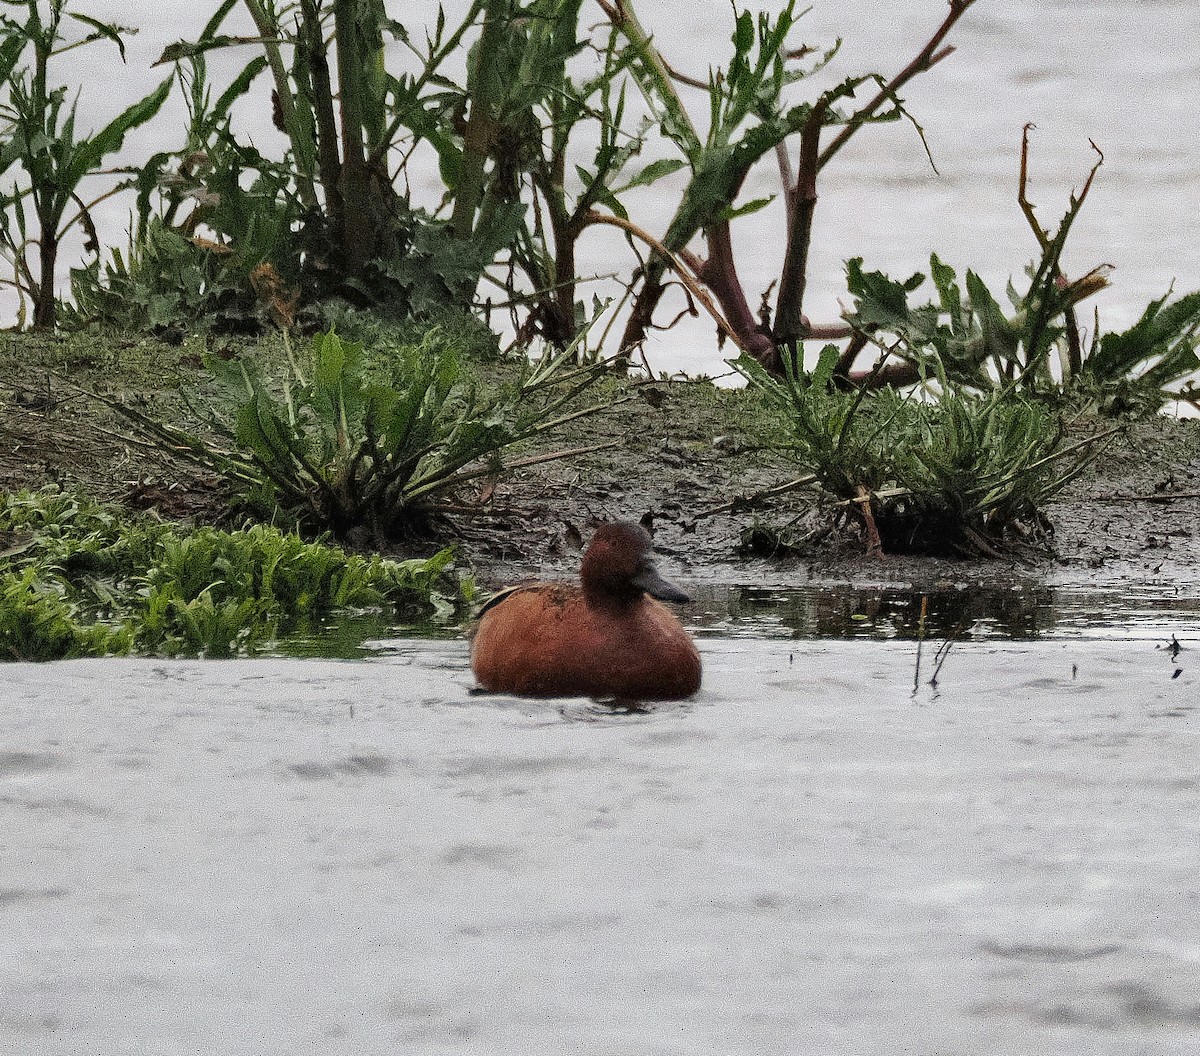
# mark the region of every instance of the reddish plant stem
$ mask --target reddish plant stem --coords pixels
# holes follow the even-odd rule
[[[820,135],[827,113],[826,104],[822,100],[814,107],[801,132],[799,174],[796,185],[787,191],[789,220],[788,241],[777,301],[774,339],[780,343],[793,344],[806,336],[807,324],[802,312],[806,284],[808,256],[811,243],[812,226],[818,197],[816,183]]]
[[[866,346],[868,342],[868,338],[866,334],[860,331],[855,331],[852,335],[836,364],[834,374],[835,378],[849,378],[856,358]]]
[[[878,370],[872,368],[849,372],[847,376],[854,388],[865,385],[869,388],[877,389],[887,387],[905,387],[920,381],[921,373],[916,363],[904,361],[889,364]]]
[[[714,320],[720,333],[731,340],[740,350],[749,351],[742,333],[728,322],[704,287],[712,285],[699,275],[708,265],[689,252],[672,253],[664,244],[644,230],[631,222],[622,218],[592,211],[584,219],[587,224],[604,224],[617,227],[646,244],[655,253],[655,259],[664,272],[672,270],[691,295],[696,299]]]
[[[534,170],[533,177],[541,192],[549,219],[554,245],[549,267],[542,279],[552,290],[545,304],[544,333],[548,340],[562,347],[568,345],[576,336],[574,308],[576,292],[576,249],[578,238],[583,226],[578,213],[568,213],[564,191],[566,163],[565,142],[555,137],[548,166],[542,166]],[[552,102],[552,116],[555,128],[561,118],[561,105],[557,99]]]
[[[749,304],[737,273],[733,254],[729,221],[721,221],[711,226],[705,233],[710,255],[697,269],[697,276],[714,294],[727,323],[739,337],[738,345],[752,355],[770,371],[782,372],[782,363],[775,340],[763,330]]]
[[[927,71],[954,51],[951,46],[940,47],[953,27],[975,0],[950,0],[950,9],[945,19],[916,57],[866,104],[852,115],[847,124],[824,150],[820,150],[820,137],[827,115],[827,106],[824,100],[818,102],[801,132],[799,167],[795,185],[787,187],[788,241],[777,303],[774,338],[777,342],[792,345],[813,333],[802,311],[806,289],[808,256],[817,201],[817,177],[820,170],[884,103],[894,99],[898,90],[916,75]]]
[[[1036,218],[1035,207],[1027,196],[1029,133],[1036,126],[1027,122],[1023,129],[1020,159],[1018,191],[1018,203],[1038,243],[1043,255],[1049,250],[1052,240]],[[1067,356],[1066,371],[1074,378],[1082,368],[1083,359],[1079,328],[1073,303],[1068,303],[1063,313],[1067,340]],[[1086,199],[1097,172],[1104,160],[1103,152],[1092,141],[1091,145],[1099,156],[1088,176],[1082,190],[1078,196],[1072,196],[1072,209],[1077,210]],[[1053,268],[1052,279],[1061,290],[1069,284],[1060,266],[1056,262]],[[1063,223],[1070,223],[1071,213]]]
[[[314,0],[302,0],[298,45],[304,52],[304,65],[311,73],[311,80],[319,178],[324,191],[330,230],[334,232],[339,249],[343,247],[344,211],[341,183],[341,163],[338,150],[338,138],[328,52],[321,26],[319,4]]]
[[[787,186],[788,244],[778,298],[774,334],[766,333],[750,308],[736,274],[727,220],[710,226],[707,235],[710,257],[696,271],[696,276],[713,291],[736,343],[775,373],[783,370],[778,342],[793,344],[806,337],[846,338],[851,332],[842,327],[811,327],[803,313],[807,265],[817,198],[817,173],[858,130],[915,75],[927,71],[955,50],[941,43],[974,0],[949,0],[949,13],[916,57],[867,103],[852,115],[843,129],[824,150],[820,150],[820,134],[827,116],[827,102],[819,101],[801,132],[800,166],[795,186]],[[623,354],[643,341],[663,292],[669,257],[656,254],[643,270],[643,284],[621,338]],[[881,371],[863,372],[862,378],[873,377],[875,384],[906,384],[918,377],[912,364],[893,364]],[[602,7],[615,25],[629,17],[620,0],[600,0]],[[660,71],[668,84],[671,76],[663,63]]]
[[[884,556],[883,545],[873,513],[872,506],[872,497],[870,492],[864,485],[857,485],[855,489],[856,501],[860,508],[867,534],[867,556],[876,560],[882,560]]]
[[[957,22],[975,0],[950,0],[948,14],[941,25],[914,59],[866,104],[852,115],[847,124],[818,157],[818,170],[824,166],[874,113],[888,101],[894,99],[899,89],[916,75],[927,71],[954,51],[953,46],[947,46],[939,51],[939,47]]]

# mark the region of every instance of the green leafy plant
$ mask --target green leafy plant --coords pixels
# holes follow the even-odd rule
[[[386,244],[395,237],[394,212],[399,199],[383,166],[392,135],[386,104],[389,82],[382,65],[385,32],[404,32],[387,17],[381,0],[358,2],[307,0],[284,7],[260,0],[244,0],[244,6],[256,25],[261,51],[214,102],[207,91],[204,57],[211,50],[242,46],[249,42],[220,32],[238,0],[223,0],[197,41],[172,44],[159,59],[189,70],[192,120],[187,142],[178,155],[184,160],[199,151],[210,156],[213,164],[197,174],[206,193],[211,191],[209,180],[220,177],[230,157],[237,156],[271,183],[269,193],[258,194],[259,209],[286,210],[289,225],[310,226],[309,249],[322,248],[321,262],[338,257],[338,275],[358,276],[369,260],[388,254]],[[274,84],[275,121],[288,138],[287,157],[274,163],[238,144],[229,129],[229,109],[255,78],[265,72]],[[245,227],[221,232],[237,244],[247,235]],[[286,273],[283,259],[271,262]]]
[[[402,317],[436,315],[447,307],[468,308],[482,276],[500,286],[522,337],[543,336],[558,348],[574,343],[590,314],[577,294],[576,248],[587,227],[611,221],[596,206],[626,216],[620,195],[678,169],[683,162],[660,158],[632,174],[626,171],[654,123],[626,129],[626,74],[634,57],[616,26],[580,27],[582,0],[474,0],[455,22],[440,14],[420,46],[405,25],[389,18],[381,0],[308,0],[286,7],[254,0],[241,0],[260,33],[253,41],[227,34],[222,25],[239,0],[223,0],[197,40],[170,45],[159,61],[174,63],[191,115],[183,145],[149,160],[138,176],[138,223],[127,252],[77,270],[72,280],[80,317],[157,326],[172,307],[181,313],[180,325],[237,325],[256,316],[246,287],[254,269],[268,263],[304,309],[335,297]],[[276,124],[288,137],[284,157],[270,160],[236,138],[229,119],[253,81],[266,76],[272,81]],[[403,178],[410,156],[433,148],[445,191],[432,211],[414,202]],[[210,51],[251,45],[262,48],[223,91],[210,90],[205,58]],[[390,36],[412,69],[389,70],[383,44]],[[459,84],[445,69],[455,54],[466,54],[466,75]]]
[[[1106,414],[1130,413],[1144,416],[1157,413],[1169,400],[1181,396],[1198,406],[1193,377],[1200,365],[1200,290],[1171,301],[1166,296],[1150,303],[1137,323],[1124,332],[1104,334],[1096,340],[1071,381],[1067,393],[1078,402],[1089,405]]]
[[[838,44],[814,56],[810,48],[789,49],[788,37],[802,13],[789,1],[776,17],[735,10],[732,58],[723,70],[712,72],[704,88],[709,96],[709,121],[706,133],[695,127],[677,87],[696,84],[675,72],[641,25],[631,2],[613,3],[603,0],[602,6],[637,58],[631,70],[666,132],[685,156],[692,176],[662,240],[637,232],[655,251],[642,270],[639,288],[621,341],[624,350],[642,343],[664,292],[669,270],[682,279],[689,292],[715,315],[721,333],[777,374],[783,372],[782,346],[794,355],[801,338],[849,337],[845,326],[812,327],[803,313],[808,253],[817,198],[818,175],[857,131],[870,124],[908,116],[898,92],[913,77],[928,70],[953,51],[942,43],[974,0],[952,0],[942,22],[913,60],[889,81],[874,73],[853,75],[809,101],[793,103],[786,97],[792,86],[832,61]],[[779,162],[785,218],[785,254],[772,318],[765,301],[761,315],[752,309],[737,273],[730,223],[738,216],[767,206],[771,199],[738,202],[751,165],[774,150]],[[687,248],[690,241],[703,231],[708,255],[702,258]],[[798,136],[797,166],[793,166],[787,143]],[[864,102],[853,102],[859,90],[876,89]],[[826,145],[821,138],[830,127],[838,131]]]
[[[307,527],[341,534],[363,528],[379,541],[424,529],[440,497],[467,481],[502,472],[501,452],[606,406],[604,402],[568,409],[605,371],[603,364],[568,368],[569,351],[526,366],[514,380],[486,393],[466,367],[457,347],[436,329],[417,344],[375,348],[369,356],[363,345],[343,340],[333,331],[316,336],[303,364],[290,354],[286,376],[274,381],[253,360],[206,360],[218,393],[196,408],[231,448],[222,448],[123,407],[123,412],[159,443],[222,473],[240,489],[258,517],[272,518],[280,510]],[[528,456],[532,462],[575,453]]]
[[[253,285],[255,270],[267,265],[290,284],[298,280],[301,249],[298,230],[306,206],[296,195],[292,175],[285,162],[271,160],[235,136],[231,127],[233,110],[268,64],[266,56],[254,56],[216,96],[208,74],[207,48],[176,46],[162,60],[174,56],[175,74],[188,113],[181,146],[155,154],[135,173],[136,213],[127,250],[112,249],[106,262],[98,257],[71,271],[72,307],[65,308],[64,319],[75,327],[97,319],[129,329],[149,328],[162,331],[196,328],[245,331],[258,329],[271,314]],[[201,39],[231,41],[218,33],[234,4],[234,0],[225,0],[206,26]]]
[[[497,243],[481,229],[470,239],[454,237],[448,225],[411,204],[387,166],[397,158],[401,174],[413,147],[423,140],[435,145],[446,177],[461,170],[461,149],[451,126],[458,99],[438,71],[479,16],[482,3],[472,3],[459,25],[448,29],[441,15],[424,55],[414,50],[406,27],[387,16],[382,0],[362,2],[302,0],[296,8],[283,9],[257,0],[243,0],[261,35],[266,70],[274,83],[278,123],[288,137],[289,151],[274,165],[255,157],[256,166],[273,180],[273,200],[286,208],[294,237],[271,261],[283,276],[295,279],[307,296],[322,298],[335,293],[359,303],[378,304],[398,316],[469,304],[480,275],[497,250]],[[194,62],[208,50],[241,43],[218,33],[221,20],[234,4],[227,0],[196,43],[174,45],[163,57]],[[420,73],[396,77],[386,72],[383,43],[390,35],[419,57]],[[238,246],[245,228],[221,223],[213,224],[227,245]],[[226,123],[218,130],[227,154],[234,144]],[[512,233],[511,225],[498,236],[502,242]]]
[[[814,483],[838,511],[856,519],[865,529],[869,550],[996,555],[1010,542],[1044,539],[1048,527],[1041,507],[1080,473],[1094,454],[1093,445],[1107,433],[1069,442],[1059,414],[1009,388],[982,394],[956,393],[945,387],[922,398],[903,395],[890,388],[843,390],[834,383],[839,349],[828,345],[812,374],[788,368],[781,379],[745,355],[733,364],[765,398],[772,417],[762,430],[764,443],[792,457],[810,476],[797,483]]]
[[[68,0],[50,0],[45,17],[40,0],[8,1],[26,12],[24,22],[0,15],[0,82],[6,90],[0,106],[0,177],[17,165],[22,173],[0,196],[0,248],[15,272],[10,284],[33,302],[33,324],[53,328],[56,317],[54,282],[60,241],[73,226],[82,225],[89,234],[93,252],[99,252],[89,211],[113,189],[86,203],[79,194],[84,179],[96,173],[106,158],[120,149],[128,132],[154,117],[170,92],[170,77],[149,95],[131,106],[94,134],[79,137],[76,128],[76,103],[67,101],[68,88],[50,84],[50,62],[66,52],[98,40],[113,41],[124,55],[121,27],[66,10]],[[83,38],[68,42],[63,32],[64,16],[85,29]],[[32,66],[20,65],[27,51],[32,51]]]
[[[151,158],[138,174],[137,224],[127,251],[73,272],[74,321],[101,319],[128,326],[192,326],[247,329],[279,315],[258,289],[255,273],[267,266],[290,303],[288,317],[334,298],[380,309],[395,318],[436,316],[450,307],[466,311],[484,269],[515,235],[522,206],[493,209],[465,232],[413,204],[399,188],[408,158],[419,143],[430,143],[439,155],[449,203],[464,167],[462,139],[455,130],[467,97],[438,71],[484,12],[482,0],[472,3],[459,25],[448,28],[442,15],[420,52],[403,25],[387,17],[382,0],[306,0],[290,5],[241,0],[260,33],[255,39],[231,36],[222,27],[239,0],[223,0],[196,41],[174,43],[158,61],[173,63],[190,113],[183,144]],[[273,82],[274,122],[288,137],[283,157],[269,158],[234,135],[230,119],[254,82],[264,75]],[[210,85],[206,57],[211,50],[248,46],[262,48],[220,92]],[[419,61],[419,73],[393,76],[384,67],[384,41],[390,35]]]
[[[909,295],[925,282],[920,272],[901,283],[877,272],[865,272],[859,259],[848,261],[848,287],[856,302],[847,319],[857,331],[900,365],[889,375],[895,384],[942,376],[948,384],[983,392],[1010,386],[1036,398],[1062,400],[1103,413],[1156,414],[1200,365],[1200,292],[1169,302],[1166,297],[1151,303],[1136,324],[1125,332],[1099,334],[1088,346],[1072,345],[1068,310],[1106,280],[1096,272],[1071,284],[1055,285],[1053,298],[1038,293],[1036,283],[1023,293],[1010,286],[1011,311],[1007,314],[979,276],[968,270],[963,295],[955,271],[934,255],[929,263],[938,301],[910,306]]]
[[[446,549],[428,558],[400,561],[351,555],[324,542],[305,542],[293,533],[262,525],[231,533],[207,527],[189,533],[155,521],[125,518],[112,509],[67,493],[49,492],[0,496],[0,532],[21,535],[24,544],[0,562],[0,658],[38,660],[113,653],[228,656],[259,650],[326,614],[345,609],[386,608],[409,619],[450,619],[473,595],[472,581],[454,575],[452,553]]]
[[[131,648],[132,635],[127,628],[80,618],[79,607],[69,600],[69,592],[58,583],[44,579],[35,568],[30,567],[19,573],[0,571],[0,659],[42,661],[94,655],[123,654]]]
[[[483,234],[510,267],[487,276],[503,286],[510,307],[528,306],[517,328],[524,338],[538,334],[559,348],[571,344],[586,327],[590,313],[580,297],[576,261],[580,242],[589,228],[608,220],[595,210],[600,205],[622,219],[629,216],[621,199],[634,188],[648,185],[683,166],[677,159],[660,159],[629,172],[654,124],[648,117],[631,129],[626,106],[628,70],[635,57],[615,27],[601,23],[588,30],[580,25],[581,0],[486,0],[480,43],[472,50],[461,104],[468,109],[459,177],[451,183],[454,199],[452,223],[456,237],[477,241]]]
[[[890,389],[878,392],[879,413],[896,424],[891,439],[891,471],[896,491],[875,503],[873,513],[881,535],[897,550],[931,552],[955,551],[996,556],[1011,536],[1022,542],[1043,537],[1049,528],[1041,508],[1083,470],[1094,455],[1090,449],[1099,436],[1068,443],[1061,417],[1040,403],[1003,390],[984,395],[947,393],[930,402],[906,399]]]
[[[1098,316],[1090,345],[1085,346],[1076,317],[1076,305],[1108,285],[1108,267],[1098,267],[1071,281],[1063,274],[1060,263],[1068,236],[1104,158],[1099,156],[1079,193],[1072,193],[1065,213],[1053,233],[1042,228],[1026,195],[1028,127],[1022,142],[1018,199],[1042,253],[1026,270],[1029,284],[1020,292],[1011,281],[1007,292],[1012,311],[1007,312],[977,274],[967,270],[964,290],[954,269],[932,254],[929,266],[937,300],[912,306],[908,299],[926,280],[920,271],[903,282],[863,269],[860,258],[847,262],[848,287],[856,302],[846,318],[855,334],[837,366],[840,377],[848,378],[855,355],[872,344],[893,362],[880,365],[865,381],[907,386],[928,379],[979,391],[1010,387],[1037,398],[1069,401],[1084,409],[1106,413],[1156,413],[1200,367],[1200,292],[1169,302],[1167,296],[1150,304],[1137,324],[1123,333],[1100,334]]]
[[[159,333],[178,331],[258,327],[261,317],[245,276],[232,269],[227,256],[184,236],[152,217],[144,231],[130,245],[127,255],[114,248],[103,267],[99,258],[71,270],[72,305],[62,307],[63,325],[76,328],[93,321],[102,321],[129,331],[148,330]]]
[[[842,390],[833,383],[838,354],[836,346],[826,346],[812,372],[806,372],[786,363],[783,377],[776,376],[753,357],[742,356],[732,364],[767,400],[769,414],[757,427],[767,445],[787,452],[827,494],[851,499],[861,487],[872,491],[885,485],[889,469],[885,450],[889,437],[873,412],[875,405],[865,390]]]

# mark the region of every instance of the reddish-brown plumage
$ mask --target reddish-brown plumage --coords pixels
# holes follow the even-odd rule
[[[659,575],[654,566],[649,534],[637,524],[607,524],[598,529],[583,558],[580,586],[548,584],[519,588],[501,596],[485,609],[472,645],[472,667],[484,689],[530,696],[592,696],[631,699],[679,699],[693,694],[701,683],[701,661],[694,642],[675,616],[656,597],[678,602],[689,598]]]

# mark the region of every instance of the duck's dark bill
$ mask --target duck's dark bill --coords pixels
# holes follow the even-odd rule
[[[632,580],[633,584],[651,596],[660,600],[678,603],[686,603],[691,600],[690,596],[661,576],[652,564],[642,568]]]

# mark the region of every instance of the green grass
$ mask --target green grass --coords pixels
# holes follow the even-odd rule
[[[994,556],[1015,538],[1024,541],[1044,535],[1043,506],[1082,471],[1094,453],[1094,443],[1108,432],[1069,443],[1062,413],[1009,387],[982,394],[951,391],[928,393],[924,400],[892,390],[843,390],[833,383],[838,350],[829,345],[812,373],[792,370],[779,380],[746,355],[736,364],[770,406],[758,429],[765,445],[785,453],[808,474],[824,497],[863,522],[870,546],[885,551]]]

